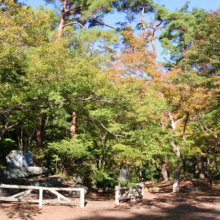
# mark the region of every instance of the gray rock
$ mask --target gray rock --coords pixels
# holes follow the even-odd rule
[[[31,152],[29,151],[22,151],[14,150],[10,152],[11,153],[7,155],[6,158],[8,166],[9,167],[14,168],[12,167],[16,168],[23,167],[27,167],[33,163],[33,156]]]
[[[72,180],[75,184],[85,184],[85,180],[78,176],[79,177],[74,176]]]
[[[7,177],[10,178],[21,178],[44,174],[48,172],[48,169],[47,168],[37,167],[22,167],[18,168],[7,168],[6,173],[7,173]]]
[[[84,194],[88,194],[89,193],[89,189],[86,185],[78,183],[79,184],[75,184],[75,183],[71,185],[70,184],[69,188],[84,188]],[[80,191],[69,191],[69,193],[76,195],[80,195]]]
[[[72,180],[74,183],[69,187],[76,188],[84,188],[84,194],[90,193],[89,192],[89,191],[86,180],[85,179],[78,176],[76,177],[75,175]],[[70,191],[71,194],[79,195],[81,193],[78,191]]]
[[[45,187],[46,185],[46,181],[40,180],[38,181],[33,181],[28,183],[29,186],[36,186]]]
[[[46,182],[46,186],[51,187],[58,187],[63,186],[64,182],[65,184],[65,179],[64,178],[56,177],[51,177],[47,179]]]
[[[72,181],[74,184],[79,184],[83,185],[88,186],[88,183],[85,178],[83,178],[79,176],[73,176]]]

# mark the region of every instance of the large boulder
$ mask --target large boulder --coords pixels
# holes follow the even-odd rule
[[[84,195],[89,193],[89,188],[87,186],[79,184],[73,184],[68,187],[73,188],[84,188]],[[70,194],[79,195],[80,195],[80,191],[69,191]]]
[[[8,166],[9,167],[14,168],[27,167],[33,163],[33,155],[30,151],[26,151],[12,150],[6,157],[7,162]]]
[[[89,190],[87,182],[85,179],[78,176],[74,176],[72,180],[73,182],[73,184],[69,187],[76,188],[84,188],[84,194],[88,194],[89,192]],[[70,193],[78,195],[81,193],[78,191],[70,191]]]
[[[75,183],[73,184],[78,184],[87,185],[87,181],[83,178],[82,178],[79,176],[73,176],[72,181]]]
[[[31,166],[33,167],[28,167],[12,168],[7,168],[7,177],[10,178],[20,178],[36,176],[48,173],[48,169],[47,168],[39,167],[35,167]]]

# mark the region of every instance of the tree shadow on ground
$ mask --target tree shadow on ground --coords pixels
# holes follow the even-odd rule
[[[78,202],[77,206],[72,206],[68,208],[63,207],[60,205],[48,205],[49,209],[44,209],[44,212],[35,205],[31,204],[3,203],[0,207],[3,210],[7,217],[6,219],[18,219],[31,220],[40,219],[44,216],[51,216],[44,219],[54,219],[50,214],[55,215],[55,211],[59,209],[62,215],[61,220],[70,220],[74,219],[81,220],[112,220],[121,219],[160,220],[158,219],[167,220],[220,220],[220,191],[218,190],[202,189],[202,191],[196,192],[183,192],[172,194],[174,193],[158,193],[146,194],[151,195],[155,197],[150,199],[147,197],[136,203],[121,202],[119,206],[113,206],[113,199],[111,202],[107,201],[104,192],[100,198],[94,198],[91,201],[88,197],[85,201],[87,202],[85,209],[79,208],[79,199],[76,201]],[[108,198],[114,197],[111,193]],[[68,213],[65,217],[65,209]]]
[[[0,204],[0,209],[2,209],[6,214],[8,218],[9,219],[18,218],[24,220],[33,220],[35,216],[39,215],[42,213],[40,208],[33,206],[29,204],[25,204],[11,203],[2,203],[4,204]]]
[[[81,217],[76,217],[72,219],[67,219],[70,220],[76,219],[79,220],[116,220],[120,219],[139,220],[219,220],[220,218],[220,211],[214,210],[216,209],[211,209],[199,208],[195,206],[185,204],[187,205],[179,205],[173,208],[162,208],[158,209],[152,208],[152,209],[141,207],[137,208],[137,209],[126,207],[120,207],[111,208],[103,210],[93,210],[92,214],[89,215],[91,216]]]
[[[203,191],[195,192],[181,192],[173,194],[172,193],[166,194],[161,193],[155,194],[159,196],[158,197],[151,201],[155,204],[157,204],[159,202],[172,202],[170,203],[183,202],[196,204],[207,203],[213,203],[220,202],[220,191],[214,190],[201,190]],[[148,202],[145,200],[144,200],[144,201]]]

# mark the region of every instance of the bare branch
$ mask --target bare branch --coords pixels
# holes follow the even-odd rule
[[[209,135],[204,129],[201,125],[200,127],[204,133],[204,135],[205,133],[208,137]]]
[[[165,127],[162,120],[160,118],[160,121],[161,127],[165,128]]]
[[[142,15],[142,24],[143,28],[146,33],[146,34],[150,34],[150,37],[151,35],[151,39],[150,40],[153,48],[154,54],[154,61],[156,60],[157,52],[156,47],[154,41],[154,35],[157,29],[161,29],[164,27],[159,27],[163,22],[162,20],[158,25],[157,24],[155,28],[152,29],[154,30],[150,33],[149,32],[146,27],[144,21],[144,16],[145,6],[143,6],[142,12],[141,17]]]
[[[32,113],[31,111],[28,115],[21,120],[10,126],[8,126],[9,124],[9,122],[6,123],[4,128],[1,130],[0,135],[0,141],[1,139],[6,132],[10,129],[25,121]]]
[[[21,120],[12,125],[7,128],[8,131],[10,129],[25,121],[32,113],[31,111],[28,115]]]
[[[15,110],[16,110],[16,108],[20,105],[22,104],[16,104],[16,105],[10,108],[6,109],[0,111],[0,115],[8,114]]]
[[[98,121],[100,125],[107,131],[113,135],[118,139],[118,137],[123,137],[124,139],[124,136],[122,135],[117,135],[112,132],[107,128],[104,126],[102,122],[101,122],[89,115],[90,119],[91,117],[92,119],[97,121],[97,123]]]
[[[176,124],[180,121],[184,119],[182,118],[178,119],[176,122],[175,120],[175,124]]]
[[[66,10],[65,9],[65,13],[69,13],[69,12],[78,8],[83,7],[83,5],[78,5],[80,6],[77,6],[73,8]]]
[[[115,29],[115,28],[104,23],[100,21],[93,17],[91,17],[91,18],[101,24],[110,28]]]
[[[84,27],[81,23],[77,22],[71,22],[63,26],[63,28],[72,24],[77,24],[80,25],[84,30]]]
[[[213,131],[212,131],[206,126],[204,127],[211,133],[213,133]]]

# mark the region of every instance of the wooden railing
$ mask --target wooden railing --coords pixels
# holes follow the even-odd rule
[[[83,208],[84,208],[85,201],[84,200],[84,188],[69,188],[51,187],[47,187],[33,186],[15,185],[9,185],[1,184],[0,187],[1,188],[23,189],[28,189],[24,191],[16,194],[9,197],[0,197],[0,201],[5,201],[20,202],[39,203],[39,207],[41,208],[43,203],[43,190],[46,190],[51,192],[57,196],[58,200],[57,202],[61,202],[61,198],[69,202],[72,201],[56,191],[80,191],[80,207]],[[33,190],[39,190],[39,199],[37,200],[33,200],[27,199],[29,200],[24,200],[23,198],[30,194],[32,191]],[[47,200],[48,204],[49,203],[48,201],[50,200]]]

